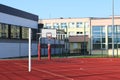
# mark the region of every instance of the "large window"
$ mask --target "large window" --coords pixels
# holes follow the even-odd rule
[[[20,27],[18,26],[11,25],[11,38],[18,39],[20,38]]]
[[[23,39],[28,39],[29,32],[29,28],[21,26],[14,25],[8,24],[6,24],[0,23],[0,39],[20,39],[18,40],[22,39],[25,40]],[[36,37],[37,29],[32,29],[32,40],[36,40]]]
[[[108,26],[108,48],[111,49],[112,47],[112,31],[113,33],[114,37],[113,35],[114,41],[114,48],[120,48],[119,44],[120,46],[120,26],[116,26],[118,25],[114,26],[112,29],[112,26]]]
[[[8,38],[8,25],[6,24],[0,24],[0,38]]]
[[[92,29],[92,37],[93,35],[92,39],[93,45],[93,49],[105,49],[105,27],[103,26],[93,26]]]

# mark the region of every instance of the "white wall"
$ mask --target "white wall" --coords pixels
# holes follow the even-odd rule
[[[0,58],[14,57],[24,56],[28,56],[28,43],[0,43],[1,47],[0,45]],[[37,44],[36,43],[32,43],[32,55],[37,55]]]
[[[37,28],[38,24],[38,22],[36,21],[31,20],[19,17],[7,14],[3,13],[0,12],[0,22],[3,23],[11,24],[15,25],[24,26],[26,27]]]

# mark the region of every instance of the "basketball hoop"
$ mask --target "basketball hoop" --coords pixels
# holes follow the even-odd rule
[[[50,32],[48,32],[47,31],[46,36],[48,39],[48,60],[51,60],[51,48],[50,41],[52,37],[52,33]]]
[[[46,35],[46,36],[48,39],[49,41],[52,37],[52,33],[51,32],[47,32]]]

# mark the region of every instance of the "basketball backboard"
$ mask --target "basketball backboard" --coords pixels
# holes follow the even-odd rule
[[[42,37],[46,38],[50,35],[52,38],[56,38],[56,29],[42,29],[41,33],[42,31]]]

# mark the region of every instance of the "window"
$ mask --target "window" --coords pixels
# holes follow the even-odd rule
[[[44,27],[48,29],[52,28],[51,27],[51,24],[47,23],[46,23]]]
[[[92,39],[93,45],[93,49],[105,49],[105,39],[106,41],[105,34],[105,27],[103,26],[93,26],[92,29],[92,35],[93,35]]]
[[[29,33],[29,28],[25,27],[22,27],[22,39],[28,39]],[[32,31],[32,36],[31,34],[32,38],[31,36],[32,40],[36,40],[37,35],[36,37],[37,31],[37,29],[31,29]]]
[[[93,44],[93,49],[101,49],[101,44]]]
[[[85,35],[89,35],[89,32],[87,31],[85,31]]]
[[[75,35],[75,32],[72,31],[70,32],[69,33],[70,36]]]
[[[32,39],[35,40],[36,40],[36,37],[37,29],[32,29]]]
[[[54,23],[53,26],[53,28],[58,29],[59,29],[59,23]]]
[[[99,43],[100,44],[101,43],[101,39],[99,38],[93,38],[93,42],[94,44]]]
[[[75,23],[74,22],[70,22],[69,24],[69,28],[74,28],[75,27]]]
[[[28,32],[29,34],[28,29],[29,28],[23,27],[22,27],[22,39],[28,39],[28,34],[29,36]]]
[[[13,25],[0,23],[0,38],[3,39],[28,39],[29,32],[29,28],[21,26]],[[32,29],[32,39],[35,40],[36,40],[36,37],[37,29]]]
[[[88,28],[89,26],[89,22],[85,22],[85,28]]]
[[[73,43],[73,49],[74,49],[78,48],[78,43]]]
[[[77,28],[79,28],[83,26],[82,22],[77,22]]]
[[[83,34],[83,32],[77,32],[77,34]]]
[[[8,25],[6,24],[0,24],[0,38],[8,38]]]
[[[61,28],[64,29],[68,26],[67,25],[66,23],[61,23]]]
[[[105,49],[105,44],[93,44],[93,49]]]
[[[118,47],[119,48],[119,46],[118,45],[120,44],[120,26],[119,25],[116,25],[112,28],[112,25],[110,25],[108,26],[108,44],[109,46],[108,47],[109,49],[112,49],[112,33],[114,35],[114,48],[117,48]],[[113,31],[114,31],[114,32]],[[113,32],[113,33],[112,32]]]
[[[115,48],[120,48],[119,44],[114,44],[114,48],[117,49]],[[112,49],[112,44],[108,44],[108,49]]]
[[[18,39],[20,38],[20,27],[12,25],[11,26],[11,38]]]
[[[108,26],[108,44],[112,44],[112,31],[115,31],[113,32],[114,36],[114,43],[118,42],[117,41],[117,37],[116,39],[118,31],[117,30],[117,26],[114,26],[112,30],[112,26]]]
[[[94,37],[105,37],[105,27],[101,26],[93,26],[92,31],[93,38]]]

